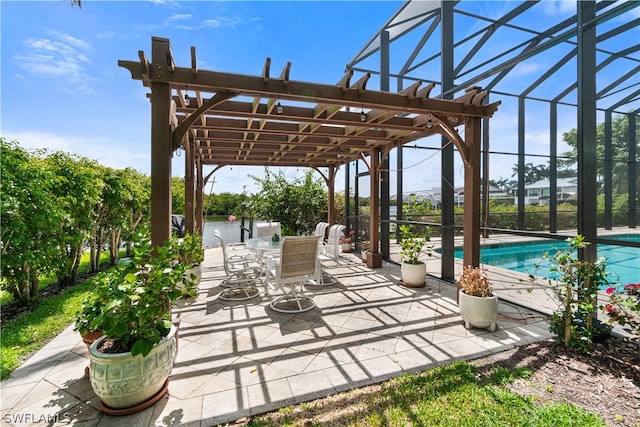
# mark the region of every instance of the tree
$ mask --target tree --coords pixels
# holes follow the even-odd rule
[[[58,207],[66,213],[62,221],[55,229],[50,230],[56,237],[61,259],[56,268],[56,273],[59,283],[66,284],[73,283],[77,275],[82,253],[91,232],[95,219],[94,207],[99,202],[104,184],[99,172],[100,168],[96,162],[77,155],[60,152],[56,152],[49,155],[44,161],[55,178],[51,183],[51,190],[57,199]]]
[[[121,178],[126,184],[129,192],[129,196],[125,202],[125,206],[128,213],[127,223],[122,233],[122,237],[127,243],[127,256],[132,256],[134,235],[137,236],[137,231],[143,226],[148,226],[150,217],[151,178],[141,173],[131,168],[127,168],[122,171]]]
[[[26,304],[38,298],[39,290],[39,275],[52,272],[56,260],[60,259],[57,236],[52,230],[57,230],[65,218],[65,214],[54,191],[54,182],[58,179],[42,158],[43,151],[31,153],[21,149],[16,141],[8,142],[0,137],[1,154],[0,189],[0,216],[2,217],[1,244],[3,286],[10,291],[16,300]]]
[[[628,142],[628,118],[625,114],[613,117],[611,125],[611,134],[612,154],[611,158],[613,166],[613,178],[612,185],[614,192],[622,193],[628,191],[628,170],[630,166],[628,163],[628,155],[629,151]],[[604,176],[605,144],[605,122],[597,124],[596,133],[596,139],[597,171],[597,175]],[[577,135],[577,129],[574,128],[567,132],[563,133],[563,140],[571,147],[571,151],[566,152],[561,155],[568,158],[562,163],[571,166],[577,164],[577,148],[578,144]],[[640,151],[640,124],[636,129],[635,141],[638,153]]]
[[[313,171],[309,170],[303,178],[296,180],[292,183],[287,182],[283,172],[275,174],[265,167],[265,178],[251,177],[261,187],[261,191],[251,196],[251,210],[254,215],[266,220],[280,221],[284,229],[295,234],[301,234],[313,231],[317,223],[326,219],[328,199],[322,180],[313,178]]]
[[[524,178],[525,184],[530,184],[541,180],[550,177],[550,170],[548,166],[540,165],[535,165],[530,162],[524,165]],[[519,173],[519,169],[518,165],[514,165],[512,169],[513,172],[512,177],[516,177]]]
[[[185,191],[185,182],[184,178],[178,177],[172,177],[171,182],[171,187],[172,195],[171,193],[172,205],[172,214],[179,215],[185,215],[186,206]]]

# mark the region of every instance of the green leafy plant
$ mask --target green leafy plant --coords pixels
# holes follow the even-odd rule
[[[461,275],[457,283],[461,286],[461,288],[467,295],[479,297],[489,297],[493,296],[493,291],[487,274],[487,270],[479,267],[465,266]]]
[[[199,265],[204,260],[204,256],[202,244],[202,238],[199,233],[188,233],[181,239],[169,241],[171,245],[175,245],[176,260],[180,263],[188,266]]]
[[[616,288],[610,287],[605,291],[609,296],[609,303],[601,307],[605,313],[609,318],[609,322],[618,324],[624,327],[628,327],[634,334],[640,336],[640,283],[636,284],[628,283],[621,292],[616,292]]]
[[[130,351],[134,355],[147,355],[156,343],[160,342],[172,326],[170,316],[171,309],[175,302],[185,294],[194,296],[196,285],[191,277],[187,277],[186,272],[199,258],[194,248],[197,238],[181,239],[171,238],[162,246],[152,248],[149,238],[145,234],[134,244],[134,256],[112,269],[95,276],[92,281],[96,290],[91,298],[87,299],[77,318],[76,327],[79,331],[88,330],[102,330],[109,339],[104,352],[115,353]],[[184,289],[178,286],[179,281],[183,283]]]
[[[589,243],[585,241],[583,236],[578,235],[574,238],[568,239],[569,248],[558,252],[550,258],[552,262],[551,272],[558,277],[548,280],[555,293],[559,303],[559,309],[553,313],[550,325],[550,330],[558,340],[569,346],[584,352],[588,351],[592,344],[595,331],[593,318],[597,303],[597,293],[599,288],[604,287],[608,284],[605,259],[601,258],[594,262],[579,260],[576,256],[577,250],[586,247]]]
[[[419,260],[420,255],[423,253],[431,257],[433,246],[425,246],[430,239],[430,229],[428,229],[422,234],[415,234],[408,225],[401,225],[400,227],[401,239],[399,243],[401,248],[400,257],[403,262],[409,264],[419,264],[423,261]]]

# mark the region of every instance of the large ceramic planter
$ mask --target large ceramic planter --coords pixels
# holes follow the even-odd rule
[[[341,247],[343,253],[348,253],[352,252],[353,248],[351,243],[343,243],[342,242]]]
[[[498,297],[494,295],[490,297],[479,297],[468,295],[460,289],[459,294],[459,308],[460,314],[465,324],[465,328],[469,329],[470,327],[483,328],[487,328],[492,332],[496,331],[498,312]]]
[[[99,353],[98,348],[107,337],[102,337],[95,341],[90,348],[90,380],[95,393],[106,407],[110,409],[119,409],[136,407],[153,398],[163,389],[174,364],[177,350],[176,341],[176,327],[172,326],[170,333],[160,343],[156,344],[150,353],[144,357],[140,355],[133,356],[129,353],[111,354]]]
[[[402,285],[409,287],[425,287],[426,269],[426,265],[423,261],[418,264],[410,264],[403,262],[401,265],[401,271]]]

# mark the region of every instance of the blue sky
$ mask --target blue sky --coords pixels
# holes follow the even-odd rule
[[[18,140],[25,149],[39,147],[77,153],[115,168],[133,167],[145,173],[150,170],[150,110],[145,87],[131,79],[128,71],[117,66],[118,59],[137,60],[139,50],[144,50],[150,58],[151,36],[169,37],[177,65],[190,66],[190,46],[196,46],[199,68],[246,74],[260,74],[266,57],[272,58],[272,73],[278,74],[287,61],[292,61],[291,79],[335,83],[342,77],[346,64],[367,40],[402,3],[389,1],[360,3],[352,2],[150,2],[143,1],[121,2],[84,0],[81,9],[61,1],[4,1],[0,3],[2,42],[2,136],[9,140]],[[253,182],[246,174],[261,174],[262,168],[236,168],[225,168],[217,174],[214,191],[242,192],[241,183],[252,189]],[[182,157],[173,161],[174,175],[181,175],[183,170]]]
[[[301,1],[216,2],[202,1],[84,1],[81,9],[59,0],[37,2],[1,0],[0,4],[1,24],[1,133],[4,138],[19,141],[23,147],[74,152],[114,168],[132,167],[147,174],[150,168],[150,110],[145,88],[116,63],[119,59],[136,60],[141,49],[150,57],[151,36],[170,38],[176,63],[180,66],[190,66],[190,46],[196,46],[199,68],[254,75],[261,74],[266,56],[272,58],[271,74],[278,75],[288,60],[292,62],[291,79],[334,84],[344,75],[345,66],[401,5],[400,1],[323,2]],[[439,173],[424,177],[425,169],[439,170],[440,156],[425,159],[422,153],[405,173],[405,190],[416,191],[439,185]],[[217,173],[213,191],[241,192],[244,184],[249,192],[255,191],[254,181],[246,175],[261,175],[262,168],[223,168]],[[506,98],[492,125],[492,149],[513,149],[514,103]],[[526,111],[533,123],[527,130],[528,152],[548,153],[548,129],[534,126],[536,115],[545,114],[546,105],[532,106]],[[575,12],[575,3],[571,1],[545,1],[539,11],[539,21],[530,24],[544,28],[547,19],[557,21]],[[479,13],[496,17],[514,6],[501,1],[477,1],[465,6]],[[524,76],[534,76],[547,69],[552,60],[524,63],[513,77],[515,83]],[[492,178],[509,177],[514,159],[496,157]],[[573,114],[568,114],[559,123],[562,132],[575,126]],[[183,158],[175,158],[173,165],[174,175],[183,176]],[[286,170],[288,177],[301,176],[302,171]],[[345,187],[340,174],[336,189]],[[375,89],[377,84],[373,78],[368,87]],[[432,140],[424,145],[436,146],[439,142]],[[461,31],[473,31],[461,24]],[[405,42],[414,43],[408,35]]]

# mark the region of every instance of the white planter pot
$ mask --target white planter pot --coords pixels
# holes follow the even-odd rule
[[[173,367],[177,351],[176,327],[172,326],[170,332],[160,343],[156,344],[150,353],[144,357],[140,355],[132,356],[130,352],[117,354],[99,353],[98,348],[107,337],[103,336],[94,342],[90,348],[90,381],[95,393],[107,407],[115,409],[130,408],[140,404],[150,399],[162,389]]]
[[[348,253],[352,252],[352,244],[350,243],[343,243],[342,242],[341,247],[343,253]]]
[[[368,251],[362,251],[361,254],[363,262],[366,262],[367,260],[367,255]]]
[[[465,328],[469,329],[470,327],[483,328],[487,328],[492,332],[496,331],[498,312],[498,297],[494,295],[490,297],[478,297],[468,295],[461,290],[459,292],[459,308],[460,314],[465,324]]]
[[[422,262],[418,264],[409,264],[403,262],[401,265],[401,273],[402,281],[404,286],[413,287],[421,287],[425,286],[426,270],[426,264]]]

